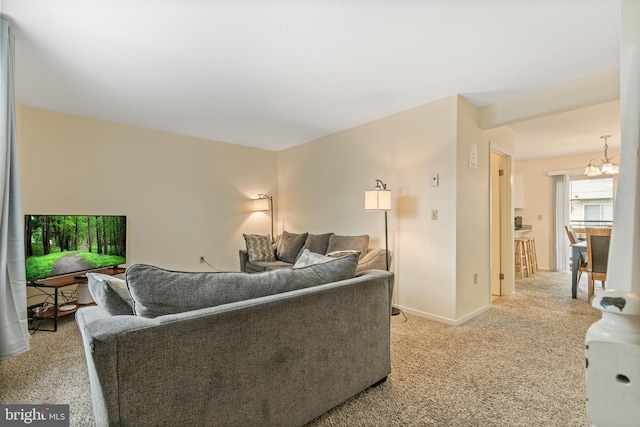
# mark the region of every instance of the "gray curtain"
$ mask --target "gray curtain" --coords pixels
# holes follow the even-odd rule
[[[26,284],[23,234],[16,137],[16,121],[15,98],[13,84],[13,70],[14,44],[13,35],[7,22],[0,18],[0,361],[25,352],[29,349],[29,338],[26,303]]]

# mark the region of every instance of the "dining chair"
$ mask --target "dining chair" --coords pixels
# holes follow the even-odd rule
[[[578,282],[580,281],[582,273],[587,271],[587,254],[582,252],[581,252],[578,261],[577,259],[578,265]],[[565,230],[567,234],[569,241],[571,245],[578,243],[578,240],[574,231],[570,226],[565,226]],[[570,261],[573,263],[574,261],[570,257]]]
[[[586,240],[586,228],[582,227],[580,227],[570,226],[571,230],[578,242]]]
[[[607,276],[607,270],[609,250],[611,234],[611,228],[586,228],[587,242],[587,256],[589,261],[587,266],[588,280],[588,301],[590,301],[594,294],[594,284],[595,280],[600,280],[604,289]]]
[[[570,226],[566,226],[564,227],[571,245],[577,243],[577,238],[575,234]]]

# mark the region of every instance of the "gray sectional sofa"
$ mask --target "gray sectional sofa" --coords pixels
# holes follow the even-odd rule
[[[240,271],[252,273],[283,268],[292,268],[305,249],[313,253],[331,256],[341,256],[349,252],[358,252],[359,258],[357,272],[373,269],[387,270],[386,250],[377,248],[372,249],[368,247],[369,241],[369,235],[347,236],[342,236],[331,233],[320,234],[300,233],[291,233],[284,231],[277,243],[271,244],[268,240],[268,236],[250,235],[245,235],[246,249],[239,249]],[[391,254],[389,254],[389,264],[391,261]]]
[[[192,273],[174,272],[147,265],[133,265],[126,271],[126,280],[89,273],[89,288],[98,306],[83,308],[76,314],[84,344],[89,373],[96,426],[148,426],[171,425],[210,426],[301,426],[365,389],[385,380],[390,371],[390,315],[393,273],[373,269],[356,275],[358,255],[350,254],[305,267],[276,270],[254,274],[238,273]]]

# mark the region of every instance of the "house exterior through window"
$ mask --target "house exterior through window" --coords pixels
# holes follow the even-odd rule
[[[572,227],[581,228],[611,226],[613,219],[614,193],[614,178],[610,177],[572,177],[570,183],[570,222]]]

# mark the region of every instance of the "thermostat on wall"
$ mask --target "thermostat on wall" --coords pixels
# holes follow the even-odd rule
[[[431,186],[433,187],[437,187],[439,184],[439,175],[440,174],[436,173],[432,175],[431,176]]]

